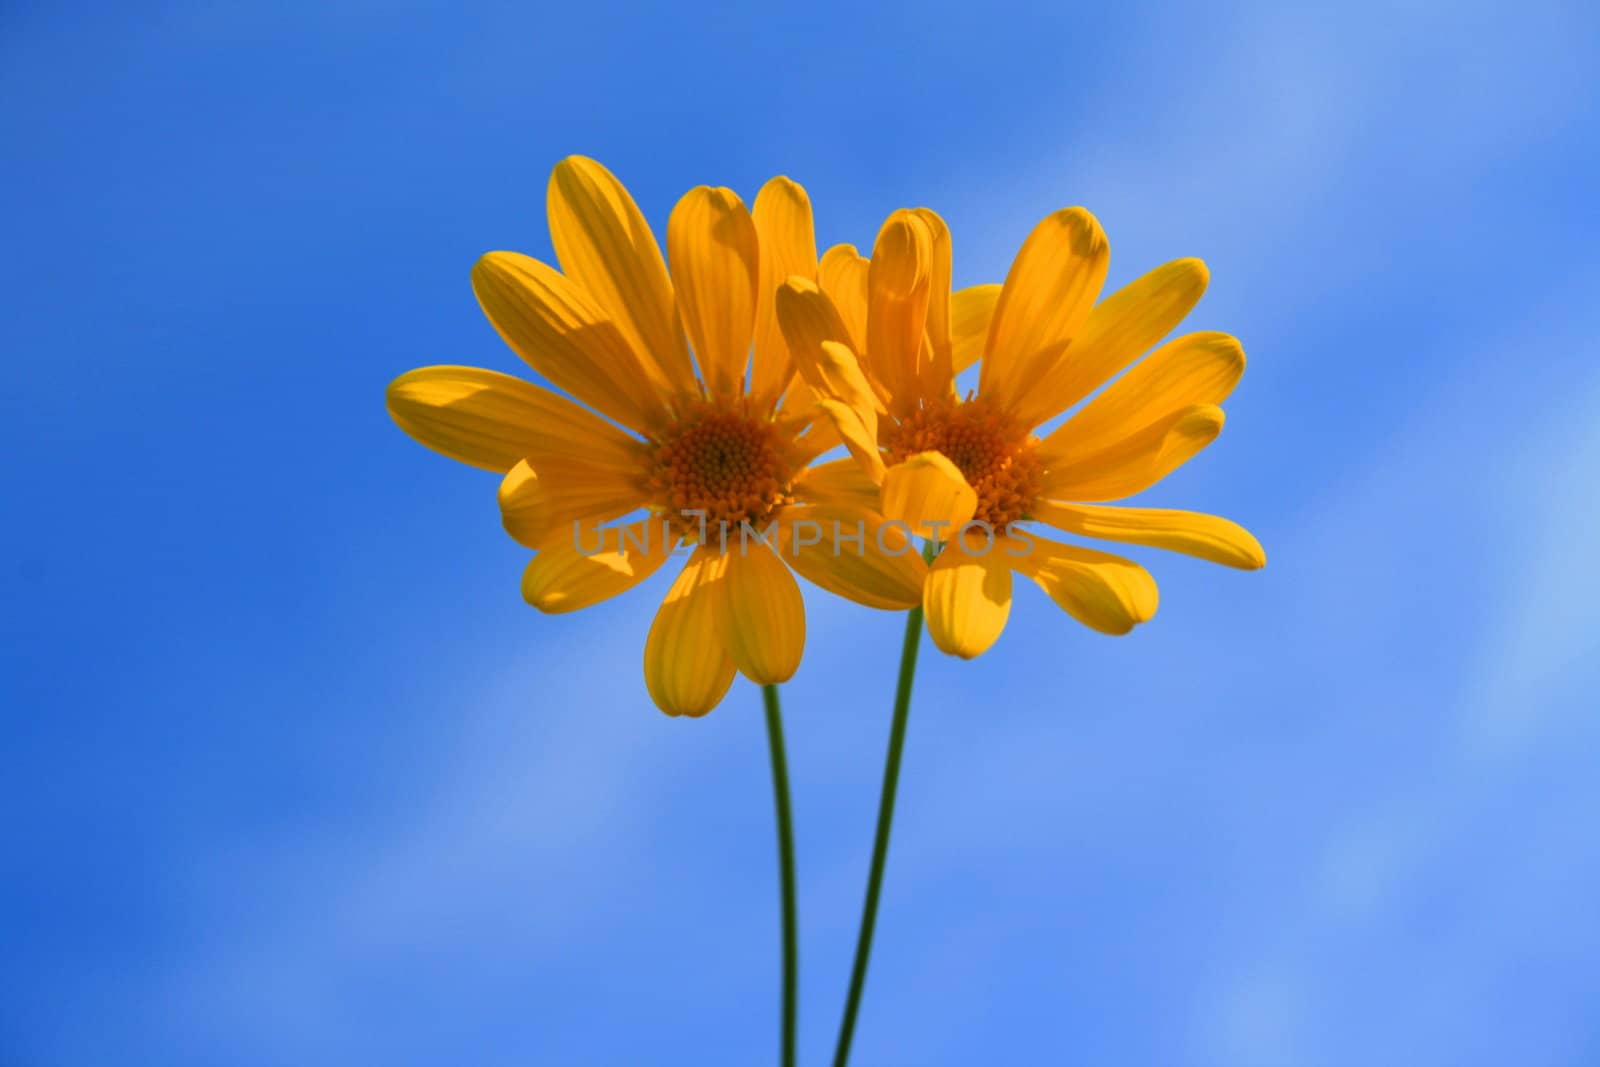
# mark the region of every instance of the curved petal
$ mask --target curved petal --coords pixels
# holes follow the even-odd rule
[[[716,584],[720,606],[719,621],[721,640],[737,670],[759,685],[779,684],[788,681],[799,667],[805,641],[805,612],[800,590],[788,568],[764,541],[749,538],[729,547],[722,577]]]
[[[818,267],[818,282],[831,301],[848,331],[847,336],[838,339],[848,340],[856,351],[864,351],[867,343],[868,294],[870,261],[859,254],[855,246],[850,244],[840,244],[831,247],[823,254]]]
[[[864,373],[850,346],[850,332],[830,300],[816,283],[801,277],[791,277],[778,289],[778,319],[800,378],[818,396],[840,398],[822,375],[821,357],[823,344],[840,344],[851,352],[851,361]]]
[[[821,398],[837,400],[847,405],[857,416],[872,441],[876,442],[878,434],[878,401],[861,369],[855,354],[845,344],[826,340],[821,345],[814,361],[807,361],[813,377],[806,379],[816,390]]]
[[[649,366],[651,379],[659,379],[680,395],[694,395],[698,392],[692,365],[675,313],[673,289],[652,230],[624,186],[607,169],[594,160],[573,155],[554,167],[548,188],[547,207],[552,241],[563,272],[587,293]]]
[[[954,292],[951,298],[951,331],[953,371],[958,374],[976,363],[982,357],[994,311],[1002,286],[998,284],[986,284],[968,287]]]
[[[866,367],[887,389],[890,411],[898,415],[910,411],[920,397],[916,375],[928,313],[933,268],[933,238],[926,223],[914,210],[893,211],[879,232],[869,268]]]
[[[1183,407],[1199,404],[1220,404],[1235,388],[1245,369],[1245,354],[1236,339],[1224,333],[1203,332],[1179,337],[1146,357],[1045,438],[1039,447],[1039,457],[1046,463],[1094,452]]]
[[[1177,260],[1152,270],[1097,304],[1072,342],[1069,354],[1020,398],[1014,412],[1030,426],[1046,421],[1077,403],[1139,357],[1179,324],[1200,299],[1210,279],[1204,261],[1191,258]]]
[[[844,403],[830,398],[818,399],[817,404],[866,476],[877,482],[882,480],[885,468],[883,459],[874,435],[868,431],[855,409]]]
[[[868,476],[853,456],[807,467],[798,478],[794,491],[798,501],[804,503],[839,503],[848,504],[875,511],[880,501],[880,486]]]
[[[810,506],[785,509],[779,518],[780,550],[785,560],[803,577],[819,587],[863,605],[888,610],[908,610],[920,603],[927,567],[903,524],[888,522],[872,510],[831,501]]]
[[[1209,444],[1221,431],[1224,421],[1223,410],[1213,405],[1193,405],[1158,420],[1103,449],[1081,457],[1074,457],[1047,467],[1041,483],[1048,498],[1084,502],[1114,501],[1136,494],[1160,481]]]
[[[491,252],[479,259],[472,272],[472,286],[483,310],[505,342],[544,377],[579,400],[631,428],[646,432],[660,424],[666,406],[664,395],[653,386],[644,364],[617,328],[577,285],[547,265],[515,252]]]
[[[521,460],[508,472],[499,489],[498,497],[504,528],[518,543],[537,550],[576,523],[591,525],[627,514],[646,505],[648,493],[633,479],[613,469],[587,464],[571,463],[550,465],[541,476],[526,460]]]
[[[796,411],[795,424],[806,426],[793,440],[793,454],[798,464],[809,464],[819,456],[836,448],[843,443],[831,421],[827,418],[818,418],[818,397],[809,385],[796,377],[785,395],[793,403],[785,409]]]
[[[951,291],[952,265],[952,244],[950,232],[942,218],[930,209],[918,208],[913,211],[926,224],[930,237],[930,279],[925,328],[926,343],[919,354],[916,376],[920,395],[927,398],[937,398],[952,394],[954,386]]]
[[[1145,545],[1175,551],[1240,569],[1255,570],[1265,566],[1265,552],[1255,537],[1238,524],[1216,516],[1180,510],[1074,505],[1040,501],[1033,508],[1032,517],[1066,532],[1095,539]]]
[[[905,522],[915,535],[932,540],[947,540],[972,518],[978,502],[977,494],[954,464],[940,452],[930,451],[915,454],[886,470],[882,480],[881,511],[885,518]]]
[[[754,326],[760,270],[760,247],[755,225],[739,197],[730,189],[700,186],[684,194],[671,214],[668,227],[668,253],[683,322],[706,383],[714,394],[733,397],[742,391]]]
[[[1106,634],[1124,634],[1155,615],[1159,601],[1156,583],[1144,568],[1119,556],[1030,536],[1031,551],[1012,557],[1012,566],[1034,580],[1059,606],[1088,627]]]
[[[849,332],[828,296],[813,283],[794,276],[777,293],[779,318],[800,378],[817,397],[841,400],[861,410],[863,422],[871,427],[876,437],[876,418],[865,413],[886,411],[880,394],[866,368],[847,341]]]
[[[1078,207],[1059,210],[1043,219],[1029,235],[1012,264],[995,307],[981,367],[979,393],[1008,410],[1063,358],[1067,348],[1084,324],[1103,285],[1109,263],[1109,246],[1098,222],[1086,209]]]
[[[417,441],[451,458],[504,474],[521,459],[536,455],[558,458],[591,459],[622,465],[637,462],[639,443],[601,419],[563,397],[518,378],[483,369],[458,366],[436,366],[414,369],[396,378],[387,388],[387,408],[395,423]]]
[[[775,177],[765,184],[757,196],[751,212],[760,240],[761,268],[755,324],[750,392],[762,410],[770,409],[791,380],[794,364],[776,314],[777,289],[792,275],[816,281],[818,264],[811,204],[804,188],[785,177]]]
[[[1010,564],[996,543],[958,537],[943,550],[930,568],[923,598],[929,634],[940,651],[966,659],[975,658],[993,645],[1005,627],[1012,601],[1012,585]]]
[[[651,626],[644,651],[645,682],[655,704],[668,715],[702,716],[718,704],[733,682],[735,667],[722,643],[718,619],[718,594],[714,587],[721,578],[726,559],[706,545],[693,554],[667,594]]]
[[[521,588],[525,600],[540,611],[553,614],[579,610],[622,593],[652,575],[669,557],[677,541],[660,518],[653,517],[622,527],[558,534],[539,549],[524,571]]]

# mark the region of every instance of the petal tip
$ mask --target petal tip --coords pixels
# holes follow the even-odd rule
[[[1178,273],[1187,278],[1192,279],[1203,289],[1209,284],[1210,273],[1209,268],[1205,261],[1198,257],[1183,257],[1173,262],[1173,269]]]

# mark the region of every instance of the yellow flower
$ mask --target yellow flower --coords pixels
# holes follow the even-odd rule
[[[765,184],[750,212],[731,190],[699,186],[679,200],[667,225],[669,272],[649,226],[623,185],[598,162],[574,156],[556,165],[548,190],[548,217],[560,271],[516,252],[488,252],[473,269],[472,284],[484,312],[508,345],[545,379],[584,405],[518,378],[472,367],[434,366],[405,373],[388,386],[388,409],[398,425],[421,443],[459,461],[504,474],[499,497],[505,529],[535,553],[521,581],[524,597],[542,612],[571,612],[621,593],[654,573],[680,544],[695,547],[655,617],[644,651],[644,674],[651,697],[667,714],[703,715],[721,700],[737,671],[761,685],[791,678],[802,656],[805,628],[802,594],[779,552],[741,527],[760,533],[796,514],[879,527],[869,492],[849,462],[809,465],[838,441],[827,423],[814,424],[816,400],[794,376],[792,358],[773,311],[777,285],[789,276],[815,280],[817,265],[810,202],[801,186],[781,176]],[[865,603],[900,609],[915,604],[927,569],[920,559],[873,554],[836,556],[803,537],[782,541],[782,557],[816,583]]]
[[[1233,336],[1212,332],[1188,333],[1145,354],[1172,330],[1198,301],[1209,278],[1203,262],[1187,258],[1159,267],[1098,303],[1110,254],[1100,225],[1086,210],[1071,207],[1044,218],[1026,239],[1003,284],[952,291],[949,230],[926,208],[895,212],[883,225],[870,262],[847,246],[831,249],[820,264],[820,283],[790,278],[777,294],[780,322],[802,373],[867,479],[878,487],[882,515],[925,537],[952,539],[930,569],[922,599],[930,633],[940,650],[970,659],[996,641],[1010,612],[1013,571],[1029,576],[1062,608],[1097,631],[1121,634],[1156,613],[1157,587],[1145,569],[1121,557],[1034,536],[1015,523],[1034,519],[1074,535],[1161,547],[1244,569],[1261,568],[1266,558],[1256,539],[1235,523],[1214,516],[1174,510],[1101,506],[1148,489],[1207,445],[1222,428],[1221,402],[1241,378],[1245,355]],[[955,375],[981,360],[978,389],[963,400],[955,392]],[[1041,439],[1034,431],[1091,396],[1087,403]]]

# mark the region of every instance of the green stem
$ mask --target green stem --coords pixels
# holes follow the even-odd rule
[[[919,605],[908,612],[888,750],[880,798],[875,839],[865,900],[848,994],[834,1059],[834,1067],[846,1067],[848,1060],[868,965],[891,833],[899,774],[909,713],[912,685],[924,616],[923,608]],[[931,541],[924,549],[924,558],[931,561],[938,549]]]
[[[795,1067],[796,1057],[798,974],[798,931],[795,862],[790,791],[778,689],[776,685],[765,685],[763,694],[769,740],[776,811],[782,907],[783,975],[782,1013],[782,1067]]]

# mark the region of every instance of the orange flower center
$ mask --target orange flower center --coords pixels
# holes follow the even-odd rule
[[[1042,466],[1036,454],[1037,439],[1013,418],[980,397],[963,402],[953,400],[921,408],[890,429],[886,443],[889,450],[888,463],[895,464],[918,452],[939,451],[959,469],[979,498],[974,517],[1002,532],[1011,523],[1026,517],[1041,491]]]
[[[647,480],[656,504],[678,520],[680,513],[691,513],[678,521],[694,526],[701,511],[708,527],[736,527],[744,521],[759,529],[777,508],[792,501],[790,487],[796,468],[771,421],[757,418],[725,404],[705,403],[690,411],[654,446]]]

